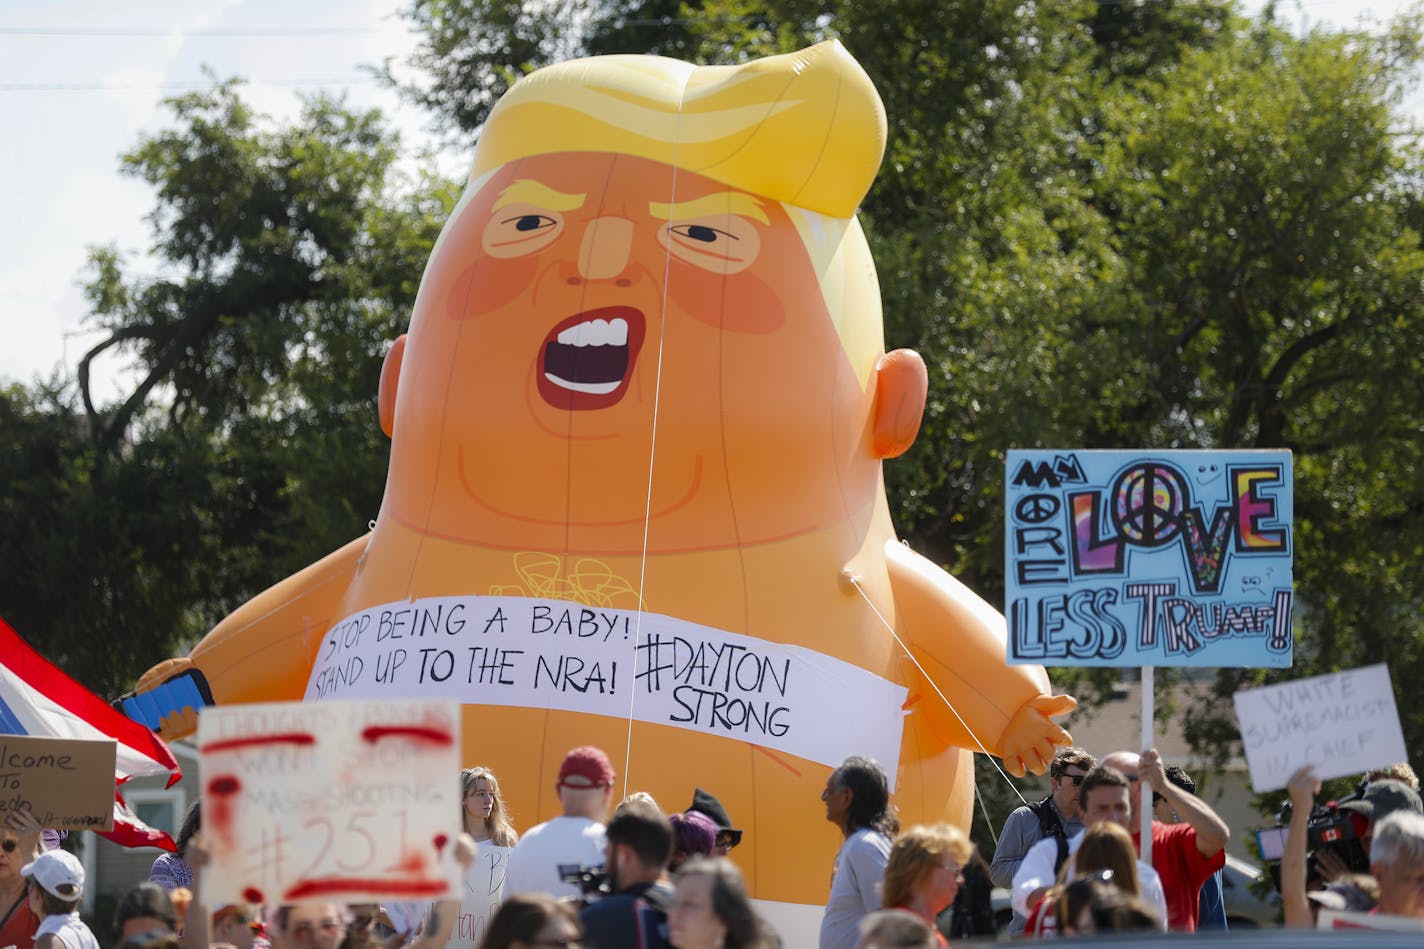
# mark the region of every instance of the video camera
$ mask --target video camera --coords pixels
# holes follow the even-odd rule
[[[579,888],[582,900],[586,903],[595,901],[612,893],[612,885],[603,865],[591,866],[572,864],[559,864],[557,868],[561,882],[574,884]]]
[[[1315,805],[1310,814],[1307,825],[1307,885],[1321,877],[1317,864],[1318,856],[1324,852],[1333,853],[1351,873],[1368,873],[1370,860],[1362,842],[1370,827],[1370,820],[1360,811],[1343,806],[1362,798],[1367,782],[1361,782],[1353,793],[1339,800]],[[1257,839],[1262,859],[1267,865],[1276,889],[1280,891],[1280,862],[1284,852],[1291,812],[1291,805],[1287,800],[1278,815],[1278,825],[1257,830]]]

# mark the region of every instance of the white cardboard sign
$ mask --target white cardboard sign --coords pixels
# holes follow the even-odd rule
[[[483,841],[478,847],[477,857],[465,877],[460,912],[446,949],[474,949],[483,944],[489,923],[502,900],[504,879],[509,855],[513,848],[499,846]]]
[[[388,900],[440,900],[459,894],[460,871],[452,853],[460,818],[459,771],[460,720],[458,704],[451,701],[377,701],[358,702],[274,703],[211,707],[201,712],[198,729],[205,837],[213,855],[204,879],[204,899],[211,903],[378,902]]]
[[[1253,788],[1257,793],[1284,788],[1292,774],[1304,764],[1314,765],[1316,777],[1326,779],[1356,774],[1373,768],[1408,760],[1387,666],[1381,664],[1238,692],[1233,696]]]

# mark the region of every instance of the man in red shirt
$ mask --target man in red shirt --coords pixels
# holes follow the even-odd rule
[[[1113,752],[1103,759],[1103,765],[1121,771],[1138,792],[1138,780],[1144,780],[1185,822],[1171,825],[1153,820],[1151,864],[1160,876],[1167,903],[1169,929],[1176,931],[1196,932],[1199,904],[1198,895],[1204,881],[1224,866],[1226,846],[1230,832],[1226,823],[1201,799],[1168,781],[1161,758],[1154,748],[1139,754],[1125,751]],[[1135,842],[1140,848],[1139,793],[1133,793],[1131,825]]]

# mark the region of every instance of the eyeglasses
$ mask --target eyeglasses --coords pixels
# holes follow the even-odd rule
[[[294,925],[291,931],[293,936],[298,939],[309,938],[318,928],[323,932],[332,932],[342,929],[342,924],[340,920],[328,919],[316,923],[308,922],[300,922]]]
[[[1057,776],[1057,780],[1067,781],[1071,781],[1076,788],[1081,786],[1087,774],[1061,774]]]

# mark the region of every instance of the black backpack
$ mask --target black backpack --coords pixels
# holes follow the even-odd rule
[[[1051,795],[1040,801],[1026,804],[1038,819],[1042,839],[1054,838],[1057,842],[1057,856],[1054,868],[1055,878],[1068,858],[1068,843],[1066,831],[1056,811],[1051,805]]]

